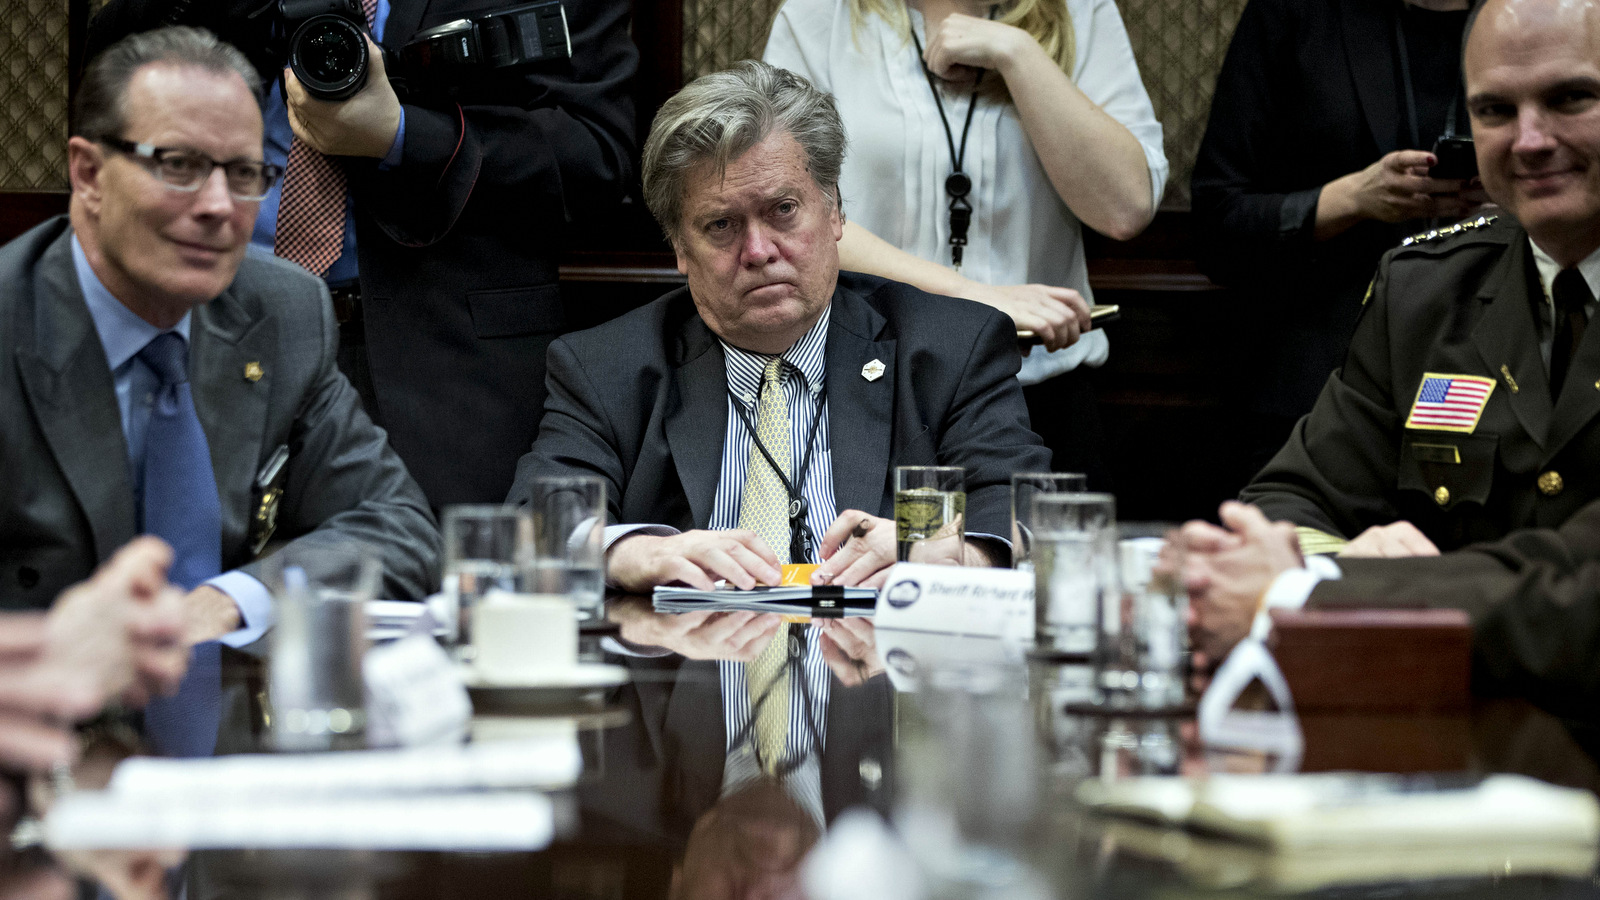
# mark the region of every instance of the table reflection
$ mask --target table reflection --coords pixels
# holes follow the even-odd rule
[[[1028,660],[1019,649],[968,637],[950,645],[878,634],[867,619],[794,624],[804,636],[786,745],[791,749],[776,773],[751,765],[748,699],[730,692],[726,664],[747,657],[752,636],[769,627],[757,617],[689,622],[654,621],[646,600],[612,602],[617,629],[589,635],[584,656],[627,668],[631,681],[560,709],[496,711],[477,739],[559,727],[577,732],[585,766],[578,785],[557,795],[557,836],[551,847],[536,853],[399,853],[241,849],[191,853],[95,853],[51,859],[38,851],[10,852],[0,870],[0,898],[75,896],[75,878],[95,879],[114,897],[167,897],[181,879],[190,898],[365,898],[522,897],[585,898],[858,897],[1045,897],[1091,898],[1272,895],[1312,889],[1274,872],[1259,849],[1201,834],[1097,817],[1076,802],[1074,791],[1084,781],[1271,771],[1280,761],[1270,747],[1220,749],[1203,744],[1193,715],[1147,715],[1094,708],[1092,668]],[[1305,740],[1301,771],[1522,773],[1560,784],[1600,790],[1596,734],[1514,701],[1481,701],[1459,714],[1320,714],[1295,720]],[[1316,897],[1600,896],[1594,878],[1526,878],[1513,868],[1470,878],[1401,880],[1360,870],[1330,871]],[[260,739],[259,727],[225,742],[243,748]],[[831,839],[848,822],[849,840]]]

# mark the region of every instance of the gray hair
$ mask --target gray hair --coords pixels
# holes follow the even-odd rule
[[[831,95],[816,89],[802,77],[760,61],[745,60],[724,71],[701,76],[666,101],[654,119],[642,156],[644,201],[674,246],[679,239],[685,182],[690,172],[710,162],[719,171],[774,132],[788,132],[805,151],[810,176],[831,202],[838,202],[837,187],[846,147],[845,130]]]
[[[259,74],[243,53],[206,30],[184,26],[172,26],[131,35],[118,41],[97,56],[86,69],[74,102],[72,134],[94,140],[109,136],[120,136],[126,124],[126,93],[134,75],[144,66],[161,63],[198,68],[219,75],[233,73],[240,76],[259,107],[261,100],[261,86]]]

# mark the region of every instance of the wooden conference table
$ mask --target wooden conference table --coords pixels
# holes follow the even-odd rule
[[[510,854],[210,851],[192,854],[188,898],[554,898],[578,900],[684,897],[799,896],[797,865],[823,832],[794,800],[768,786],[720,799],[724,763],[721,694],[716,663],[676,656],[645,658],[608,654],[592,636],[585,653],[628,667],[633,681],[563,711],[577,720],[585,770],[577,788],[558,797],[558,838],[543,852]],[[834,667],[825,715],[815,724],[823,749],[810,777],[820,785],[822,816],[831,825],[845,808],[865,806],[901,824],[928,821],[910,809],[944,809],[980,844],[997,846],[1047,896],[1094,898],[1273,896],[1282,887],[1247,877],[1199,881],[1172,858],[1126,838],[1074,802],[1073,788],[1084,779],[1268,767],[1271,755],[1208,752],[1197,743],[1193,715],[1107,714],[1061,701],[1082,675],[1056,663],[921,665],[919,689],[908,693],[904,673],[871,658]],[[1600,789],[1600,731],[1553,718],[1518,700],[1404,699],[1400,708],[1320,701],[1313,695],[1298,719],[1306,742],[1300,770],[1460,773],[1516,772],[1591,790]],[[1333,882],[1310,897],[1600,897],[1600,881],[1592,877],[1556,879],[1519,876],[1508,860],[1509,873],[1426,881]],[[1294,681],[1296,653],[1309,660],[1366,639],[1380,655],[1417,640],[1417,631],[1345,621],[1286,623],[1279,656]],[[990,873],[944,885],[940,896],[1028,896],[1009,887],[981,889]],[[1444,653],[1442,667],[1457,674],[1459,661]],[[1157,836],[1163,848],[1189,837]]]

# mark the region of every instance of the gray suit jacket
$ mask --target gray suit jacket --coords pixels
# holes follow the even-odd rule
[[[1009,535],[1009,479],[1014,472],[1047,470],[1051,455],[1031,429],[1017,374],[1020,363],[1012,320],[992,309],[967,301],[927,294],[904,284],[842,271],[832,302],[826,349],[826,377],[834,488],[838,506],[893,517],[893,468],[902,465],[963,466],[966,470],[968,531]],[[595,474],[606,480],[610,516],[615,523],[660,523],[683,529],[708,527],[718,483],[727,418],[727,380],[722,345],[699,316],[686,287],[602,326],[562,337],[552,344],[547,359],[549,396],[538,439],[519,463],[509,502],[527,503],[536,475]],[[861,368],[876,358],[886,366],[879,380],[864,379]]]
[[[246,257],[232,285],[219,297],[195,310],[191,332],[191,382],[196,409],[208,440],[222,508],[223,570],[251,566],[248,538],[256,474],[282,444],[290,453],[275,538],[309,543],[361,540],[382,552],[388,596],[421,597],[436,583],[439,536],[425,499],[334,363],[338,334],[324,285],[290,263]],[[0,249],[0,462],[0,609],[43,608],[137,533],[137,513],[112,375],[72,266],[69,223],[57,217]],[[261,374],[254,382],[245,373],[253,362]]]

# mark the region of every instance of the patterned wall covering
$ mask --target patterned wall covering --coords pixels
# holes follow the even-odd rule
[[[1164,126],[1166,149],[1172,167],[1164,207],[1184,209],[1188,208],[1188,181],[1194,157],[1206,123],[1215,77],[1245,0],[1118,0],[1155,112]],[[723,68],[735,61],[760,54],[770,22],[782,0],[684,0],[684,81]]]
[[[67,112],[67,0],[6,0],[8,14],[0,24],[0,190],[60,190],[66,187],[64,152]],[[1118,0],[1148,89],[1165,130],[1166,147],[1172,169],[1165,206],[1180,208],[1188,206],[1187,180],[1207,116],[1215,74],[1245,0]],[[683,0],[684,28],[683,64],[685,81],[760,52],[770,21],[783,0]]]
[[[65,156],[68,84],[68,0],[5,0],[5,15],[0,17],[0,191],[65,190],[67,186]]]

